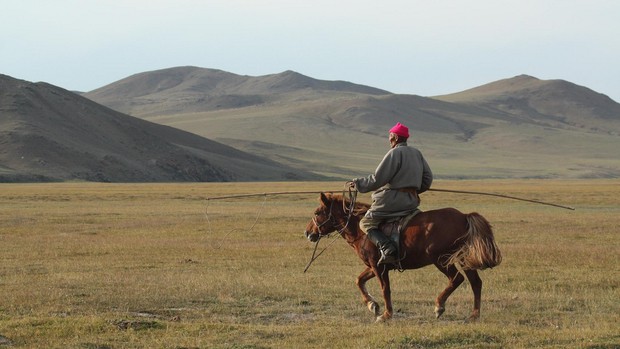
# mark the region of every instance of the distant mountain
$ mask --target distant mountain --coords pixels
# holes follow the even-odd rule
[[[526,75],[521,75],[513,78],[498,81],[457,93],[434,97],[439,100],[476,106],[498,114],[509,115],[522,122],[530,122],[545,125],[561,126],[582,128],[597,132],[609,132],[619,134],[620,130],[617,126],[620,121],[620,105],[607,96],[578,85],[562,80],[542,80]]]
[[[255,77],[238,75],[219,70],[185,66],[136,74],[85,94],[86,97],[117,110],[128,114],[157,115],[163,112],[170,113],[200,111],[207,109],[221,109],[238,108],[272,102],[274,94],[285,94],[318,91],[340,93],[358,93],[374,95],[390,94],[389,92],[374,88],[342,81],[327,81],[314,79],[292,71],[287,71],[277,74]]]
[[[122,114],[61,88],[44,83],[31,83],[0,74],[0,182],[77,180],[113,182],[192,181],[236,181],[318,179],[323,177],[282,165],[268,159],[246,153],[225,145],[194,134]]]
[[[571,178],[620,177],[620,159],[617,154],[620,144],[620,105],[602,94],[563,80],[541,80],[525,75],[499,81],[454,94],[430,98],[412,95],[401,95],[374,88],[341,81],[321,81],[290,71],[279,74],[255,77],[241,76],[217,70],[189,67],[179,67],[138,74],[84,94],[95,101],[140,118],[181,129],[231,145],[243,151],[262,156],[298,169],[328,176],[347,178],[365,175],[373,171],[387,149],[387,130],[397,121],[409,125],[412,135],[409,143],[420,148],[426,155],[438,178]]]

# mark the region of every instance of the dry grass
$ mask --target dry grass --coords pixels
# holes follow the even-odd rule
[[[619,348],[620,298],[620,243],[618,237],[620,181],[614,180],[592,181],[442,181],[435,187],[496,192],[576,206],[576,212],[492,197],[438,193],[423,194],[423,210],[453,205],[463,211],[479,211],[492,223],[505,260],[497,269],[481,272],[484,283],[481,322],[474,324],[462,324],[472,308],[472,294],[467,284],[456,291],[447,303],[446,315],[440,320],[433,319],[433,300],[447,282],[439,272],[431,268],[392,274],[395,318],[387,324],[375,325],[371,314],[363,306],[353,281],[363,266],[344,241],[337,241],[315,262],[307,273],[302,273],[313,248],[301,235],[317,203],[317,194],[209,201],[207,221],[205,197],[228,194],[294,190],[339,190],[343,183],[108,184],[81,183],[0,185],[0,348],[9,340],[14,347],[37,348],[386,348],[527,348],[532,347]],[[369,282],[371,293],[379,295],[376,281]],[[258,223],[250,230],[259,213]]]

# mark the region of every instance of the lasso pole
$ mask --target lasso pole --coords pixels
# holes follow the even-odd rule
[[[528,202],[557,207],[570,210],[574,210],[576,208],[568,206],[536,200],[522,198],[501,194],[483,192],[458,190],[440,189],[432,188],[427,191],[444,192],[450,193],[469,194],[491,196],[504,198]],[[295,191],[273,192],[256,193],[248,194],[229,195],[223,196],[207,197],[206,200],[215,200],[236,198],[240,198],[261,196],[284,195],[313,194],[341,192],[343,190],[336,190],[334,191]]]
[[[229,195],[223,196],[207,197],[206,200],[216,200],[223,199],[237,198],[252,197],[261,196],[284,195],[307,194],[311,194],[330,193],[341,192],[341,189],[336,191],[295,191],[275,192],[255,193],[247,194]]]
[[[428,190],[430,191],[443,192],[454,193],[469,194],[482,195],[499,197],[517,200],[535,203],[552,206],[571,210],[575,210],[575,208],[568,206],[545,202],[537,200],[527,199],[501,194],[481,192],[471,191],[452,190],[444,189],[438,189],[432,188]]]

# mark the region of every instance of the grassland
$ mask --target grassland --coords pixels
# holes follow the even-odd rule
[[[438,181],[436,188],[487,191],[543,200],[576,207],[574,211],[499,198],[431,192],[423,195],[423,210],[452,206],[464,211],[478,211],[491,221],[505,261],[499,267],[481,273],[484,283],[481,321],[475,324],[463,324],[473,304],[469,285],[465,284],[450,297],[444,317],[437,321],[433,316],[433,300],[446,284],[444,276],[432,268],[392,274],[393,298],[396,313],[392,322],[377,324],[361,302],[353,280],[364,267],[343,240],[337,241],[303,274],[313,246],[301,236],[317,203],[317,195],[290,195],[206,201],[206,197],[253,192],[339,190],[343,183],[110,184],[78,183],[50,184],[1,184],[0,194],[0,347],[47,348],[533,348],[620,348],[620,236],[620,180],[573,181]],[[375,280],[368,285],[374,296],[380,295]]]

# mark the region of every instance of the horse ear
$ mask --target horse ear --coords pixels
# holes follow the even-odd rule
[[[330,202],[329,198],[324,194],[326,193],[321,192],[320,195],[320,200],[323,206],[328,206]]]

